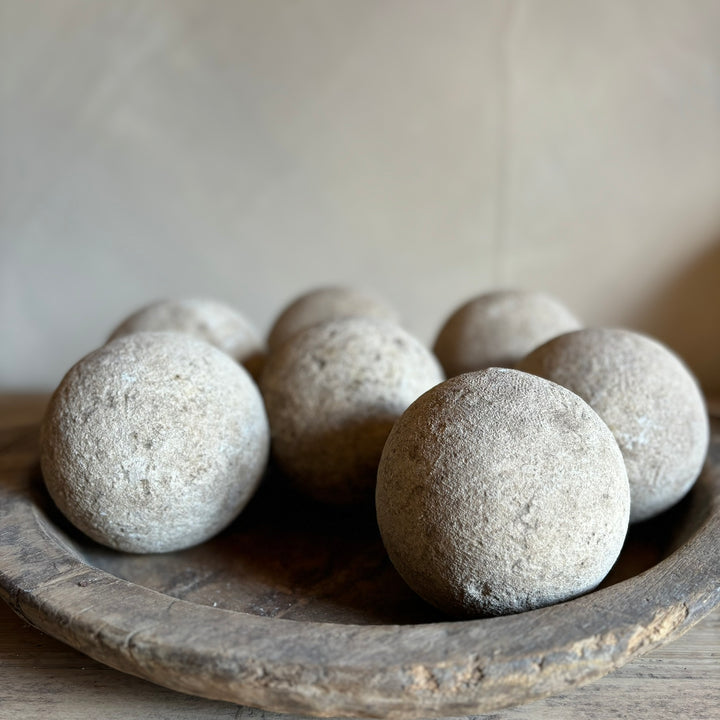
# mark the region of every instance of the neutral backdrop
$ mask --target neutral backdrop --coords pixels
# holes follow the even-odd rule
[[[545,289],[564,301],[589,324],[628,325],[657,335],[685,357],[710,392],[720,390],[720,6],[718,0],[472,0],[285,0],[32,0],[0,0],[0,389],[51,389],[74,361],[98,345],[125,315],[150,300],[174,296],[210,296],[237,306],[264,333],[284,303],[317,284],[344,283],[372,287],[399,308],[408,328],[429,344],[449,311],[470,296],[497,287]]]

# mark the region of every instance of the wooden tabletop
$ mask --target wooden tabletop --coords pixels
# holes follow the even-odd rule
[[[87,718],[142,718],[146,720],[185,718],[256,718],[271,719],[287,717],[226,703],[207,700],[174,692],[104,666],[26,624],[6,604],[0,603],[0,719],[38,717],[80,720]],[[579,720],[605,717],[662,720],[681,717],[697,720],[720,718],[720,612],[715,611],[679,639],[636,659],[605,678],[568,693],[482,717],[495,720],[526,719]],[[0,437],[6,438],[13,428],[36,422],[45,406],[46,396],[2,395],[0,399]]]

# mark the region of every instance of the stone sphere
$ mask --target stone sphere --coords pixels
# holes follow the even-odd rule
[[[137,332],[150,331],[172,331],[185,333],[206,341],[229,355],[244,365],[254,377],[259,371],[264,353],[263,343],[257,331],[245,317],[233,308],[214,300],[206,299],[171,299],[161,301],[145,306],[125,319],[111,334],[109,340]]]
[[[398,318],[396,311],[380,298],[368,291],[342,286],[334,286],[315,289],[302,295],[289,304],[280,314],[273,325],[268,338],[268,350],[273,352],[297,332],[322,322],[352,317],[365,317],[397,322]]]
[[[631,490],[631,523],[653,517],[676,503],[688,492],[702,469],[709,445],[709,421],[704,399],[695,378],[680,359],[664,345],[639,333],[620,329],[588,328],[557,337],[534,351],[521,362],[518,367],[567,387],[588,402],[612,430],[625,459]]]
[[[558,335],[581,327],[580,322],[570,311],[555,299],[543,293],[507,290],[480,295],[468,301],[451,314],[440,330],[433,348],[448,377],[493,366],[500,367],[511,367],[537,346]]]
[[[399,419],[389,436],[379,465],[376,498],[378,524],[390,558],[404,580],[427,601],[453,616],[482,616],[515,613],[566,600],[595,588],[610,570],[620,552],[627,531],[630,499],[627,476],[620,450],[606,425],[582,399],[556,384],[516,370],[493,368],[451,378],[418,398]]]
[[[225,353],[198,339],[183,334],[147,332],[120,337],[83,358],[69,370],[52,397],[42,424],[41,463],[45,484],[56,505],[74,525],[96,541],[118,550],[140,553],[173,551],[205,541],[229,524],[249,501],[260,481],[268,460],[269,430],[260,392],[246,371]]]
[[[366,318],[348,318],[316,325],[296,335],[270,355],[260,381],[270,423],[273,455],[279,467],[300,491],[319,501],[338,504],[372,503],[378,462],[384,443],[393,424],[410,403],[426,390],[443,380],[442,370],[433,355],[415,338],[393,323]]]

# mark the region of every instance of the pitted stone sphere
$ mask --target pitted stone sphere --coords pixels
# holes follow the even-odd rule
[[[518,367],[567,387],[589,403],[610,427],[623,453],[629,477],[631,493],[631,523],[653,517],[676,503],[689,491],[702,469],[709,445],[709,420],[703,396],[693,375],[674,353],[657,341],[638,333],[620,329],[588,328],[560,336],[538,348],[522,361]]]
[[[273,352],[297,332],[323,322],[352,317],[365,317],[397,322],[398,318],[397,312],[381,299],[368,291],[348,287],[339,286],[319,288],[303,294],[292,302],[280,313],[271,330],[268,339],[268,350]]]
[[[443,379],[442,371],[436,359],[420,342],[395,324],[366,318],[348,318],[316,325],[298,334],[269,356],[261,381],[261,388],[266,404],[271,430],[273,454],[280,468],[302,492],[320,501],[339,504],[372,502],[377,468],[383,445],[394,422],[416,397]]]
[[[390,558],[402,577],[418,594],[442,610],[456,616],[482,616],[515,613],[563,601],[594,588],[606,576],[621,550],[628,526],[629,490],[623,459],[614,437],[596,413],[579,397],[554,383],[514,370],[493,368],[454,377],[425,393],[407,409],[390,433],[379,464],[376,504],[379,528]]]
[[[263,343],[257,331],[245,317],[233,308],[214,300],[206,299],[174,299],[160,301],[143,307],[124,320],[112,333],[109,340],[136,332],[151,331],[172,331],[185,333],[206,341],[242,363],[254,377],[259,373],[264,353]]]
[[[74,525],[95,540],[114,549],[139,553],[173,551],[205,541],[229,524],[249,501],[260,481],[268,460],[269,430],[261,396],[249,374],[228,355],[201,340],[179,333],[147,333],[122,336],[88,355],[69,370],[52,397],[42,425],[41,464],[46,487],[58,507]]]
[[[448,377],[493,366],[502,367],[512,367],[533,349],[557,335],[577,329],[581,326],[577,318],[565,307],[553,298],[543,293],[506,290],[480,295],[468,301],[451,314],[439,332],[433,348]]]

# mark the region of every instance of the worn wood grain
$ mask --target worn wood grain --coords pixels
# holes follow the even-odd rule
[[[661,525],[641,528],[628,545],[632,561],[622,572],[651,568],[622,582],[620,574],[604,589],[567,604],[507,618],[459,623],[421,614],[427,610],[415,605],[414,625],[387,624],[388,618],[402,613],[403,601],[372,607],[372,598],[383,588],[392,594],[387,572],[351,543],[339,549],[333,563],[321,555],[319,562],[329,576],[337,573],[339,558],[354,569],[336,586],[317,570],[314,582],[304,583],[285,569],[283,602],[269,597],[283,552],[265,549],[264,585],[255,574],[238,607],[220,607],[218,601],[229,603],[235,592],[218,593],[235,536],[243,558],[251,552],[254,523],[238,526],[220,541],[230,549],[208,573],[202,556],[178,558],[163,556],[136,566],[117,556],[105,569],[131,577],[132,582],[87,565],[89,559],[100,566],[104,553],[67,529],[42,502],[42,487],[33,486],[34,437],[31,425],[22,432],[3,420],[3,520],[0,533],[3,597],[31,622],[103,662],[186,692],[298,713],[368,716],[425,717],[487,711],[550,694],[557,697],[544,701],[549,713],[568,688],[600,677],[640,653],[667,642],[708,613],[718,600],[718,473],[707,473],[691,498]],[[712,632],[706,691],[699,703],[713,702],[712,680],[718,664]],[[192,708],[224,717],[229,705],[193,698]],[[115,674],[65,648],[61,651],[136,687],[152,688],[139,680]],[[366,584],[362,601],[354,606],[346,589],[348,579]],[[328,537],[319,532],[319,538],[304,541],[310,555],[315,543],[326,544]],[[153,697],[188,698],[162,689],[152,690]],[[261,609],[246,606],[254,592],[262,598]],[[3,692],[2,703],[20,702],[20,697]],[[240,587],[246,564],[229,586]],[[349,606],[354,620],[348,625],[345,609]],[[20,677],[30,677],[20,666]]]
[[[175,692],[132,676],[119,672],[99,663],[28,625],[4,604],[0,605],[0,718],[45,718],[56,720],[94,720],[99,717],[114,720],[283,720],[288,716]],[[637,720],[674,720],[685,717],[694,720],[714,720],[720,710],[720,611],[715,611],[681,638],[634,660],[611,674],[593,683],[543,700],[477,717],[495,720],[596,720],[610,717]]]

